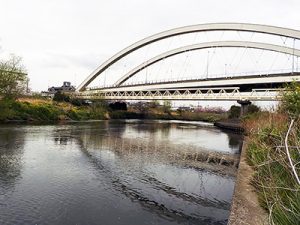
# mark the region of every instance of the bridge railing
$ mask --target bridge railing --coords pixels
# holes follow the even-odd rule
[[[147,85],[158,84],[169,83],[173,83],[185,81],[198,81],[211,79],[222,78],[231,78],[247,76],[268,76],[278,74],[285,74],[289,75],[294,72],[294,73],[298,73],[298,71],[293,71],[292,73],[291,69],[282,69],[278,70],[267,70],[253,71],[234,73],[229,73],[225,74],[223,73],[215,74],[211,74],[207,77],[204,75],[200,77],[196,77],[194,76],[177,78],[178,79],[171,78],[155,80],[143,81],[128,83],[123,84],[122,87],[130,86]],[[97,86],[87,88],[87,90],[91,90],[102,89],[118,87],[116,85],[112,84],[109,85]]]

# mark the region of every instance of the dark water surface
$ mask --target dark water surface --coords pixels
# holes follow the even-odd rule
[[[197,169],[192,166],[186,166],[178,156],[185,150],[198,151],[202,149],[230,154],[237,154],[242,143],[240,135],[225,133],[207,124],[202,123],[147,121],[133,120],[129,121],[105,121],[52,125],[35,126],[31,125],[0,125],[0,225],[37,224],[59,224],[63,225],[76,224],[130,225],[155,224],[226,224],[228,218],[235,179],[233,175],[222,175],[207,169]]]

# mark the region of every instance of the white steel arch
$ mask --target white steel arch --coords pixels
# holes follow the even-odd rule
[[[88,85],[99,75],[109,67],[113,64],[132,52],[138,49],[157,41],[170,37],[190,33],[208,31],[238,31],[251,32],[262,33],[280,36],[287,37],[295,39],[300,39],[300,31],[292,29],[285,28],[273,26],[255,24],[241,23],[212,23],[208,24],[203,24],[187,26],[173,29],[162,32],[151,36],[141,40],[131,45],[117,53],[102,64],[95,70],[78,86],[77,91],[83,91],[87,85]]]
[[[174,49],[163,53],[150,59],[139,65],[131,70],[117,81],[113,86],[119,86],[139,72],[148,67],[162,60],[185,52],[192,51],[209,48],[224,47],[239,47],[248,48],[259,49],[278,52],[292,55],[300,57],[300,50],[282,46],[270,44],[255,42],[233,41],[219,41],[215,42],[207,42],[196,44],[186,46]]]

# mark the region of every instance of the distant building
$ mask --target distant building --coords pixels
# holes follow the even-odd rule
[[[61,87],[57,87],[51,86],[53,87],[48,88],[48,91],[43,91],[42,90],[41,95],[45,97],[53,98],[55,93],[59,91],[62,92],[74,92],[76,90],[74,86],[71,85],[71,82],[69,82],[65,81]]]
[[[194,110],[194,108],[185,106],[181,106],[176,109],[179,111],[186,111],[193,112]]]
[[[69,82],[65,81],[61,87],[55,87],[53,86],[49,88],[48,89],[49,94],[54,94],[59,91],[62,92],[74,92],[76,90],[74,86],[71,85],[71,82]]]

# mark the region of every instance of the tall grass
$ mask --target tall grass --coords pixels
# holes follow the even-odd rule
[[[30,121],[39,121],[48,122],[68,119],[75,120],[103,119],[105,119],[106,109],[102,107],[94,106],[82,106],[78,107],[74,106],[69,103],[58,103],[50,101],[16,101],[12,100],[2,99],[0,102],[0,121],[9,121],[13,120]]]
[[[253,166],[255,173],[252,184],[256,187],[260,204],[269,212],[269,223],[274,224],[291,225],[300,224],[300,186],[293,172],[289,159],[285,145],[285,140],[291,119],[290,114],[282,111],[279,113],[268,113],[266,112],[257,114],[249,118],[244,121],[244,126],[249,136],[248,138],[247,157],[249,164]],[[299,117],[297,117],[289,135],[287,136],[289,153],[292,163],[295,167],[296,173],[300,176],[300,122]]]

